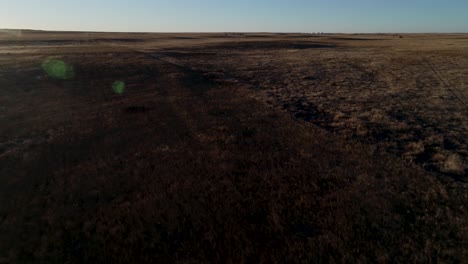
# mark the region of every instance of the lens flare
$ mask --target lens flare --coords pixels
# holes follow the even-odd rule
[[[114,82],[112,86],[113,90],[116,94],[123,94],[125,90],[125,83],[122,81],[117,81],[115,82]]]
[[[50,77],[63,80],[68,80],[74,78],[75,75],[73,66],[62,61],[57,59],[48,59],[41,64],[42,68]]]

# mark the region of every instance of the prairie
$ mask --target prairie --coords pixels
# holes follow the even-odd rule
[[[468,36],[461,34],[352,35],[266,34],[172,34],[60,32],[0,30],[0,263],[134,263],[151,262],[174,263],[413,263],[462,263],[467,259],[468,219],[467,209],[468,131]]]

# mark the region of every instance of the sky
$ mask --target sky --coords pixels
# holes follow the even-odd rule
[[[128,0],[0,0],[0,28],[85,31],[140,32],[330,32],[353,33],[408,32],[468,32],[468,0],[300,0]]]

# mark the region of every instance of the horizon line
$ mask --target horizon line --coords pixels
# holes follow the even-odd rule
[[[101,33],[134,34],[213,34],[217,33],[221,34],[232,33],[259,34],[318,34],[316,33],[323,34],[468,34],[468,32],[439,32],[435,31],[405,32],[329,32],[315,31],[307,32],[291,31],[287,32],[275,31],[112,31],[90,30],[63,30],[55,29],[51,30],[45,29],[19,28],[0,28],[0,32],[3,31],[28,31],[51,32],[74,33]]]

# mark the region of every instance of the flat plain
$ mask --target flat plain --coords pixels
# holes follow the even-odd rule
[[[174,263],[440,263],[463,263],[468,257],[467,173],[468,169],[468,34],[322,34],[172,34],[57,32],[0,30],[0,263],[134,263],[151,262]]]

